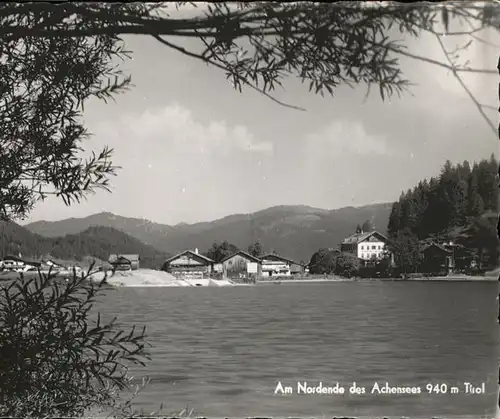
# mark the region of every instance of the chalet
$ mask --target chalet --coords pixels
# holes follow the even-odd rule
[[[305,268],[303,265],[292,260],[275,254],[268,254],[261,257],[262,263],[262,270],[264,276],[280,276],[299,275],[305,272]]]
[[[26,271],[26,270],[40,267],[41,263],[36,261],[26,260],[16,256],[8,255],[2,259],[1,267],[5,270],[20,272]]]
[[[25,262],[19,257],[11,255],[8,255],[3,258],[2,262],[2,266],[4,270],[8,270],[13,271],[23,270],[25,267]]]
[[[354,254],[359,259],[366,261],[373,259],[380,259],[385,255],[387,250],[386,248],[388,241],[387,237],[376,231],[364,233],[363,232],[354,234],[346,238],[341,242],[340,249],[341,253],[347,253]]]
[[[443,274],[448,274],[452,272],[455,266],[453,250],[446,247],[446,246],[439,244],[433,242],[425,247],[422,251],[423,257],[422,266],[424,273]]]
[[[223,275],[228,278],[248,278],[252,276],[260,276],[262,272],[262,265],[260,259],[240,250],[233,254],[221,260]]]
[[[111,259],[110,257],[110,263],[111,265],[113,270],[118,271],[127,271],[132,270],[132,261],[125,257],[125,256],[120,255],[116,257]]]
[[[202,278],[208,276],[212,273],[214,262],[213,260],[203,255],[199,254],[197,248],[195,251],[187,250],[172,257],[166,260],[163,265],[161,270],[168,272],[177,277],[194,278]]]
[[[119,258],[122,263],[117,263],[121,266],[124,262],[126,265],[126,261],[127,259],[130,263],[130,268],[131,270],[135,270],[139,269],[140,258],[139,255],[135,254],[111,254],[108,259],[108,261],[113,267],[117,262]]]

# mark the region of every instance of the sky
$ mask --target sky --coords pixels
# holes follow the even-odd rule
[[[84,143],[85,150],[100,149],[107,145],[115,150],[113,162],[122,167],[112,180],[112,194],[101,190],[81,203],[67,207],[55,197],[38,204],[25,223],[37,220],[53,221],[71,217],[81,217],[100,212],[108,212],[127,217],[142,218],[165,224],[214,220],[235,213],[247,213],[278,205],[305,205],[328,209],[395,201],[402,191],[412,187],[422,179],[437,175],[447,158],[453,162],[476,161],[498,152],[499,142],[456,79],[444,69],[405,57],[401,58],[401,66],[406,77],[416,84],[407,95],[382,101],[375,88],[367,99],[364,86],[354,89],[344,86],[337,89],[334,98],[315,95],[294,78],[284,81],[285,90],[276,92],[278,99],[307,109],[303,111],[286,108],[251,90],[236,91],[220,71],[170,49],[152,38],[143,36],[128,36],[123,39],[134,57],[122,65],[126,73],[131,74],[134,87],[108,104],[94,100],[85,105],[85,122],[93,137]],[[489,74],[468,74],[464,81],[480,101],[497,108],[498,76]],[[472,67],[496,69],[499,49],[476,41],[462,56],[462,61],[469,59]],[[435,38],[424,36],[408,42],[409,52],[446,61]],[[451,47],[462,41],[448,36],[444,41]],[[495,122],[498,114],[493,110],[485,110]],[[490,42],[496,41],[492,34],[480,34]]]

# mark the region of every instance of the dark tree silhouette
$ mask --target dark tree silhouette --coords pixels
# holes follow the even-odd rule
[[[333,274],[335,270],[336,264],[336,258],[337,256],[335,252],[328,249],[320,249],[313,254],[309,263],[309,272],[312,274]]]
[[[374,228],[373,224],[371,220],[366,220],[361,227],[363,232],[368,233],[373,231],[374,229]]]
[[[263,251],[263,249],[261,243],[258,241],[257,241],[249,246],[248,247],[248,253],[252,255],[252,256],[259,257],[262,255]]]
[[[99,316],[94,325],[90,318],[90,310],[97,297],[105,291],[105,281],[94,283],[88,280],[88,273],[78,278],[75,273],[73,280],[64,285],[59,285],[52,275],[40,275],[20,285],[17,281],[0,289],[0,389],[0,416],[5,417],[82,417],[89,408],[115,408],[117,392],[130,386],[127,367],[132,364],[143,364],[149,358],[145,340],[145,329],[138,332],[134,329],[125,333],[113,322],[102,322]]]
[[[239,250],[238,247],[225,241],[220,244],[216,242],[213,243],[211,248],[207,251],[206,256],[213,260],[217,263],[221,262],[223,259],[231,255]]]

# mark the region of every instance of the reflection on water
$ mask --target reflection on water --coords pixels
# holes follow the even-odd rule
[[[493,414],[496,405],[498,340],[496,282],[433,282],[375,282],[371,283],[340,283],[298,284],[260,287],[194,288],[122,288],[111,291],[98,309],[107,317],[116,315],[125,324],[146,325],[152,349],[152,361],[144,368],[135,368],[132,373],[139,379],[146,374],[152,381],[136,401],[136,407],[152,413],[163,403],[167,412],[178,411],[188,406],[198,414],[210,417],[357,415],[425,417],[444,416],[478,417]],[[310,395],[296,394],[298,381],[306,381],[311,385],[331,386],[337,382],[348,389],[353,380],[367,391],[364,395]],[[421,386],[422,394],[375,395],[369,393],[375,381],[393,386]],[[460,394],[429,395],[424,389],[427,383],[460,387]],[[464,395],[462,386],[465,381],[479,384],[486,382],[486,395]],[[293,394],[274,395],[278,382],[293,389]]]

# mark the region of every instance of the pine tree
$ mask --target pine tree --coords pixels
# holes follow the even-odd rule
[[[363,232],[368,233],[368,232],[372,232],[374,228],[373,224],[370,220],[366,220],[363,224],[361,228]]]
[[[469,177],[471,174],[471,168],[470,164],[467,160],[463,160],[465,161],[460,165],[460,163],[457,167],[457,170],[459,178],[459,179],[467,181]]]
[[[472,217],[477,217],[484,212],[484,203],[479,191],[477,177],[477,172],[473,171],[469,177],[468,184],[467,209],[467,216]]]
[[[485,212],[494,211],[498,211],[498,183],[497,178],[498,164],[495,160],[492,154],[490,161],[482,160],[479,164],[477,168],[478,191],[483,200]]]
[[[390,237],[395,237],[395,236],[399,230],[401,225],[401,205],[400,201],[398,201],[393,203],[389,219],[387,230]]]

